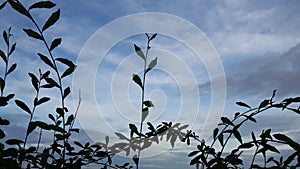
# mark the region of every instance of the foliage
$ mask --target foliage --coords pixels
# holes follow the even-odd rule
[[[10,64],[10,59],[13,55],[17,45],[12,39],[11,28],[3,32],[2,38],[5,43],[5,50],[0,49],[0,55],[4,65],[4,74],[0,79],[0,106],[2,110],[8,105],[14,105],[21,111],[28,115],[27,129],[23,139],[7,138],[5,132],[4,126],[11,126],[10,121],[0,116],[0,168],[80,168],[92,164],[105,168],[134,168],[140,168],[140,157],[143,150],[150,148],[153,143],[158,144],[164,140],[170,143],[171,147],[175,146],[176,141],[180,141],[190,145],[192,140],[199,144],[196,149],[187,155],[192,158],[190,164],[198,168],[244,168],[244,162],[242,156],[246,150],[253,150],[253,156],[250,168],[295,168],[300,166],[300,145],[289,137],[281,133],[271,134],[271,129],[263,130],[258,137],[252,130],[250,141],[244,141],[240,132],[241,127],[247,122],[256,122],[255,116],[272,108],[287,110],[300,114],[300,109],[295,107],[300,101],[300,97],[288,98],[278,103],[274,102],[275,91],[270,99],[265,100],[255,109],[242,102],[237,102],[237,105],[249,109],[242,113],[236,113],[233,118],[221,117],[221,122],[213,131],[211,145],[200,139],[195,132],[188,130],[188,125],[178,123],[164,122],[156,126],[146,120],[151,108],[155,106],[151,100],[145,98],[146,77],[159,61],[157,57],[148,62],[150,48],[150,42],[156,38],[157,34],[146,34],[147,42],[144,52],[139,46],[133,44],[134,50],[143,63],[143,75],[133,74],[132,79],[137,85],[141,91],[140,124],[129,124],[129,137],[119,132],[114,132],[120,141],[115,143],[110,143],[110,139],[107,135],[103,143],[83,143],[70,140],[74,133],[78,133],[80,129],[73,127],[81,101],[80,92],[78,106],[75,112],[70,112],[66,103],[66,98],[71,94],[71,88],[65,85],[65,81],[76,69],[76,65],[68,58],[55,57],[54,52],[62,42],[62,38],[56,38],[52,40],[46,39],[45,33],[59,21],[61,10],[56,8],[56,4],[50,1],[39,1],[26,8],[19,0],[7,0],[0,5],[0,10],[7,6],[17,13],[27,18],[34,28],[23,28],[24,33],[29,37],[44,44],[47,53],[38,52],[37,55],[41,62],[48,66],[48,70],[37,69],[37,73],[29,72],[28,77],[36,94],[32,100],[33,105],[19,99],[14,99],[18,93],[7,93],[5,89],[9,85],[7,79],[17,68],[17,63]],[[34,117],[39,108],[46,105],[52,98],[41,95],[41,90],[58,91],[60,100],[54,111],[48,110],[48,121],[35,121]],[[119,164],[113,163],[113,156],[122,152],[128,155],[133,152],[132,160],[133,164],[126,162]],[[51,12],[49,18],[45,19],[44,24],[39,25],[32,14],[37,8],[45,12]],[[277,159],[271,152],[280,154],[280,150],[275,147],[279,144],[289,145],[291,154],[286,158],[282,156]],[[44,135],[42,131],[54,134],[50,145],[42,145],[41,140]],[[28,145],[28,140],[34,131],[40,133],[37,143]],[[226,145],[237,139],[237,146],[228,153],[225,152]],[[263,159],[263,164],[258,163],[257,158],[260,154]],[[143,129],[146,123],[147,130]]]

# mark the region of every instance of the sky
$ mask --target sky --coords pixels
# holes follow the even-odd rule
[[[138,86],[131,81],[133,73],[140,75],[143,68],[142,60],[135,54],[133,44],[146,48],[146,37],[144,33],[159,33],[151,42],[148,63],[157,56],[159,64],[147,75],[146,90],[146,98],[152,100],[155,106],[146,119],[156,125],[165,120],[187,124],[205,140],[209,140],[210,133],[219,121],[221,116],[233,116],[236,111],[246,111],[234,103],[240,100],[256,108],[262,100],[271,97],[273,89],[277,90],[276,101],[289,97],[300,96],[299,78],[300,48],[300,11],[300,2],[296,0],[286,1],[274,0],[258,1],[260,0],[246,1],[229,0],[223,1],[205,1],[197,0],[183,1],[177,0],[171,1],[103,0],[99,1],[93,0],[88,1],[78,0],[75,1],[54,1],[57,5],[55,9],[61,8],[61,18],[46,34],[46,38],[50,40],[59,37],[63,38],[62,45],[54,51],[54,55],[65,57],[73,61],[78,66],[73,76],[65,80],[64,84],[72,87],[72,95],[66,100],[71,110],[75,110],[78,99],[78,91],[81,90],[82,100],[76,125],[84,132],[74,140],[103,141],[106,134],[114,140],[113,132],[121,132],[128,135],[128,123],[138,124],[141,94]],[[27,71],[37,73],[39,68],[47,70],[47,66],[42,64],[35,53],[46,51],[41,43],[28,38],[21,28],[32,28],[32,24],[22,16],[13,12],[8,5],[0,13],[0,31],[12,26],[13,40],[17,42],[17,48],[11,62],[18,62],[18,68],[8,80],[11,85],[7,90],[17,93],[16,98],[31,103],[34,96]],[[259,116],[257,124],[248,124],[242,131],[246,140],[250,133],[249,128],[259,134],[264,128],[272,128],[274,132],[281,132],[287,134],[295,140],[300,142],[298,124],[300,116],[290,112],[273,110]],[[166,143],[143,153],[145,158],[145,168],[188,168],[187,152],[194,148],[179,144],[173,149]],[[15,121],[8,130],[9,135],[22,138],[28,119],[27,115],[16,109],[12,103],[5,110],[4,116]],[[46,119],[49,110],[55,110],[58,94],[51,91],[42,91],[42,94],[53,97],[52,103],[40,108],[36,115],[35,119]],[[32,13],[40,25],[51,14],[37,10]],[[26,7],[36,1],[30,0],[23,2]],[[4,49],[4,42],[0,40],[0,48]],[[175,163],[170,164],[168,159]]]

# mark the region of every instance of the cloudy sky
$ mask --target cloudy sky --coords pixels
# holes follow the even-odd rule
[[[61,18],[57,24],[46,33],[49,40],[59,37],[63,38],[62,46],[55,51],[55,55],[66,57],[75,62],[78,66],[74,76],[66,80],[64,84],[72,86],[73,94],[67,101],[70,108],[76,107],[78,96],[77,91],[81,90],[83,100],[80,108],[78,121],[77,125],[83,128],[84,136],[75,139],[88,140],[93,142],[102,141],[105,135],[112,137],[114,131],[122,132],[128,136],[128,123],[139,123],[140,99],[141,95],[138,86],[131,81],[133,73],[141,75],[143,64],[141,59],[135,55],[133,43],[145,50],[146,42],[145,32],[158,33],[157,37],[150,43],[149,61],[158,56],[158,66],[147,75],[146,98],[152,100],[155,106],[151,109],[147,120],[157,124],[163,121],[174,121],[187,124],[203,138],[208,139],[210,133],[222,115],[232,116],[235,112],[245,110],[235,105],[235,101],[243,101],[254,107],[258,105],[262,100],[271,96],[273,89],[277,90],[276,100],[300,95],[299,79],[300,69],[297,64],[300,60],[300,11],[300,4],[297,0],[285,1],[239,1],[235,0],[221,1],[202,1],[198,0],[184,1],[135,1],[127,0],[121,1],[113,0],[89,1],[77,0],[75,1],[57,1],[57,8],[61,8]],[[39,68],[47,70],[46,66],[41,63],[36,54],[44,51],[44,47],[39,43],[29,38],[22,32],[22,28],[32,28],[32,24],[22,16],[13,12],[8,5],[0,13],[0,30],[6,30],[12,26],[13,40],[17,42],[17,48],[11,62],[18,62],[18,68],[9,79],[8,83],[13,84],[8,90],[17,93],[16,98],[31,103],[34,96],[27,72],[37,73]],[[300,140],[297,124],[300,118],[292,112],[273,111],[260,116],[257,124],[249,126],[258,133],[264,128],[272,128],[276,132],[284,132],[296,140]],[[188,159],[184,153],[185,146],[178,145],[177,149],[169,150],[170,146],[166,144],[159,147],[160,151],[150,151],[144,153],[147,158],[144,163],[148,168],[156,168],[167,165],[175,165],[179,168],[187,168]],[[10,104],[6,110],[5,116],[16,121],[9,130],[13,130],[10,135],[22,138],[24,130],[28,117]],[[44,119],[51,109],[55,110],[57,93],[43,90],[42,94],[51,96],[54,101],[38,111],[36,119]],[[36,11],[32,13],[41,25],[50,14]],[[175,164],[169,164],[165,161],[161,161],[162,157],[175,161],[182,160]],[[29,6],[33,1],[24,1],[24,5]],[[0,47],[4,50],[4,42],[0,40]],[[244,129],[245,137],[249,134],[249,130]],[[171,166],[167,168],[177,168]]]

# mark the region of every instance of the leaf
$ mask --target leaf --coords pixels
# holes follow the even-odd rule
[[[6,73],[6,75],[8,75],[16,69],[17,65],[17,63],[14,63],[8,70]]]
[[[29,10],[36,8],[48,8],[48,9],[52,8],[56,6],[57,5],[50,1],[41,1],[36,3],[35,3],[29,7]]]
[[[153,101],[147,100],[145,102],[144,100],[144,105],[148,107],[154,107],[154,104],[151,102]]]
[[[153,34],[149,40],[150,41],[154,39],[157,35],[157,33],[156,33],[154,34]]]
[[[27,136],[35,130],[37,126],[36,122],[30,122],[27,129],[27,135],[26,133]]]
[[[148,108],[144,108],[142,112],[142,122],[144,122],[144,121],[149,114],[149,112]]]
[[[40,53],[37,54],[40,56],[41,60],[45,61],[43,62],[45,63],[52,68],[55,69],[54,65],[53,64],[49,59],[47,59],[49,58],[44,55]]]
[[[70,87],[68,87],[64,89],[63,98],[64,99],[69,95],[71,91],[70,92]]]
[[[15,102],[17,105],[19,107],[23,110],[30,114],[31,114],[31,111],[25,103],[19,100],[15,100]]]
[[[66,127],[67,125],[71,125],[71,123],[72,123],[74,119],[74,115],[72,113],[68,118],[66,124],[65,122]]]
[[[48,114],[48,116],[54,123],[56,121],[53,115],[52,114]]]
[[[132,158],[136,166],[138,166],[139,160],[138,156],[136,155],[134,155],[133,158]]]
[[[50,86],[59,88],[59,87],[58,83],[51,78],[45,78],[46,81]]]
[[[16,43],[14,43],[11,48],[8,55],[10,55],[15,51],[16,47]]]
[[[242,149],[248,149],[254,146],[252,143],[243,143],[245,144],[242,144],[237,148]]]
[[[143,88],[142,82],[139,76],[135,74],[133,74],[132,80],[142,88]]]
[[[9,37],[6,31],[3,31],[3,38],[7,46],[9,46]]]
[[[267,100],[262,101],[259,106],[258,109],[259,110],[264,107],[265,107],[269,104],[269,100],[265,99]]]
[[[3,2],[0,6],[0,10],[5,7],[5,6],[7,2],[6,0],[5,2]]]
[[[75,65],[74,67],[70,67],[66,69],[66,70],[61,76],[61,78],[63,78],[71,74],[75,71],[76,67]]]
[[[138,47],[135,43],[134,45],[135,51],[137,55],[141,57],[145,62],[146,58],[143,52],[140,47]]]
[[[45,39],[41,36],[43,35],[40,35],[40,34],[36,32],[31,29],[23,29],[24,32],[30,37],[40,40],[44,40]]]
[[[2,78],[1,76],[0,78],[0,89],[2,93],[3,93],[5,86],[5,82]]]
[[[157,56],[156,58],[152,60],[148,66],[146,73],[147,72],[151,70],[151,69],[157,65]]]
[[[51,99],[48,97],[44,97],[40,99],[39,99],[37,103],[37,105],[39,105],[49,101]]]
[[[233,134],[240,143],[243,144],[242,138],[239,131],[237,130],[233,130]]]
[[[54,60],[56,60],[68,66],[69,67],[75,67],[76,65],[71,61],[67,59],[63,58],[57,58]]]
[[[247,108],[251,109],[251,107],[245,103],[241,102],[236,102],[236,104],[243,107],[247,107]]]
[[[50,52],[51,51],[61,44],[62,40],[61,38],[56,38],[58,39],[54,39],[51,44],[50,48]]]
[[[115,132],[115,135],[118,136],[120,140],[130,140],[128,138],[121,133]]]
[[[49,18],[44,25],[42,29],[42,31],[44,31],[48,28],[54,24],[59,20],[60,14],[60,10],[59,8],[56,12],[52,13],[52,14]]]
[[[213,132],[213,136],[214,140],[216,139],[218,134],[219,130],[218,128],[215,128]]]
[[[33,85],[36,91],[38,91],[38,87],[39,83],[38,85],[39,81],[38,78],[32,73],[28,73],[28,74],[31,78],[32,85]]]
[[[300,144],[298,144],[298,143],[294,141],[290,138],[287,136],[283,134],[277,133],[279,134],[274,134],[273,136],[278,140],[282,141],[286,143],[291,147],[298,152],[300,152]]]
[[[233,126],[235,125],[226,117],[221,117],[221,119],[222,123],[227,124]]]
[[[219,142],[221,145],[222,147],[224,144],[224,137],[223,133],[220,133],[218,137]]]
[[[0,56],[5,63],[7,63],[7,59],[5,54],[0,48]]]
[[[137,127],[133,124],[129,124],[129,129],[130,127],[131,132],[130,136],[133,137],[133,133],[138,133],[138,131]]]
[[[29,13],[20,2],[12,0],[8,0],[8,1],[12,8],[21,14],[22,14],[27,17],[30,18],[31,18],[30,14]]]
[[[10,139],[5,142],[9,145],[19,145],[23,143],[24,143],[24,141],[17,139]]]

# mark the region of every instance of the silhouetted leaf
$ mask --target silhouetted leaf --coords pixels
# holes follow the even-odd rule
[[[6,0],[5,2],[3,2],[0,6],[0,10],[5,7],[5,6],[7,2]]]
[[[63,78],[71,74],[75,71],[76,67],[75,65],[74,67],[70,67],[66,69],[66,70],[61,76],[61,78]]]
[[[220,143],[223,147],[224,143],[224,137],[223,133],[220,133],[218,137],[219,144]]]
[[[135,51],[138,56],[139,56],[144,60],[146,60],[146,58],[143,52],[140,47],[138,47],[135,43],[134,45]]]
[[[144,122],[144,121],[149,114],[149,112],[148,108],[144,108],[142,112],[142,122]]]
[[[50,52],[51,51],[61,44],[62,40],[61,38],[56,38],[58,39],[54,39],[51,44],[50,48]]]
[[[42,29],[42,31],[44,31],[51,26],[57,22],[60,16],[60,10],[59,8],[56,12],[52,13],[52,14],[49,18],[44,25]]]
[[[146,73],[147,72],[151,70],[151,69],[157,65],[157,57],[153,60],[152,60],[148,66]]]
[[[40,99],[39,99],[37,103],[37,105],[43,104],[44,103],[50,100],[50,98],[48,97],[44,97]]]
[[[137,135],[138,131],[137,127],[133,124],[129,124],[129,129],[130,127],[131,132],[130,136],[133,137],[133,134],[136,133]]]
[[[28,73],[28,74],[31,78],[32,85],[33,85],[36,91],[38,91],[38,87],[39,83],[38,85],[39,81],[38,78],[33,74],[32,73]]]
[[[147,100],[145,102],[144,100],[144,105],[148,107],[154,107],[154,104],[151,102],[153,101]]]
[[[48,114],[48,116],[54,123],[56,121],[53,115],[52,114]]]
[[[57,108],[56,111],[60,116],[63,116],[64,114],[64,110],[61,108]]]
[[[247,107],[247,108],[251,109],[251,107],[245,103],[241,102],[236,102],[236,104],[243,107]]]
[[[56,60],[68,66],[69,67],[75,67],[75,64],[71,61],[67,59],[63,58],[57,58],[54,60]]]
[[[41,1],[36,3],[35,3],[29,7],[29,10],[36,8],[48,8],[48,9],[52,8],[56,6],[57,5],[50,1]]]
[[[2,94],[3,92],[3,91],[5,87],[5,82],[3,78],[1,76],[0,79],[0,87]]]
[[[63,99],[65,99],[70,93],[71,92],[70,87],[68,87],[64,89],[63,95]]]
[[[47,59],[49,58],[44,55],[40,53],[37,54],[40,56],[41,60],[43,60],[44,64],[45,63],[52,68],[55,69],[54,65],[53,64],[49,59]]]
[[[237,148],[242,149],[248,149],[254,146],[252,143],[243,143],[245,144],[242,144]]]
[[[213,132],[213,136],[214,140],[216,139],[218,134],[219,130],[218,128],[215,128]]]
[[[157,33],[156,33],[154,34],[153,34],[149,40],[150,41],[154,39],[157,35]]]
[[[132,158],[136,166],[138,166],[139,160],[138,156],[136,155],[134,155],[133,158]]]
[[[26,34],[30,37],[40,40],[44,40],[45,39],[41,36],[43,35],[40,35],[40,34],[36,32],[31,29],[23,29]]]
[[[23,143],[24,143],[24,141],[17,139],[10,139],[6,141],[6,144],[11,145],[19,145]]]
[[[266,107],[269,103],[269,100],[265,99],[267,100],[262,101],[259,106],[258,109],[259,110],[262,108]]]
[[[27,136],[33,131],[35,130],[37,126],[36,122],[30,122],[28,127],[27,130]]]
[[[132,80],[142,88],[143,88],[142,82],[139,76],[135,74],[133,74]]]
[[[74,119],[74,115],[72,113],[68,118],[66,124],[65,122],[66,127],[67,125],[71,125],[71,123],[72,123]]]
[[[250,115],[251,116],[247,116],[247,120],[248,119],[253,122],[256,123],[257,122],[255,118],[254,118]]]
[[[15,100],[15,102],[17,105],[19,107],[23,110],[30,114],[31,114],[31,111],[25,103],[19,100]]]
[[[30,18],[31,18],[30,14],[29,13],[20,2],[12,0],[8,0],[9,3],[13,9],[14,9],[21,14],[22,14],[27,17]]]
[[[11,48],[8,55],[10,55],[15,51],[16,47],[16,43],[14,43]]]
[[[227,124],[233,126],[235,125],[226,117],[221,117],[221,119],[222,123]]]
[[[300,152],[300,145],[296,142],[292,140],[292,139],[287,136],[283,134],[277,133],[279,134],[274,134],[273,136],[278,140],[282,141],[286,143],[291,147],[298,152]]]
[[[8,120],[4,119],[3,120],[0,116],[0,125],[5,125],[6,126],[10,124],[10,122]]]
[[[7,61],[5,53],[0,49],[0,56],[5,63],[7,63]]]
[[[6,74],[7,75],[8,75],[16,69],[17,65],[17,63],[14,63],[8,70]]]
[[[242,138],[238,130],[233,130],[233,134],[240,143],[243,144]]]

